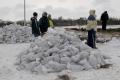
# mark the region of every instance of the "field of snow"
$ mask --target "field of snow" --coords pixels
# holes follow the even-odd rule
[[[53,80],[57,77],[55,76],[59,73],[44,74],[40,74],[36,75],[28,72],[26,71],[19,71],[17,70],[15,65],[13,64],[16,62],[16,58],[18,57],[15,57],[23,51],[27,49],[30,45],[29,43],[25,44],[0,44],[0,80],[42,80],[40,79],[47,80]],[[76,80],[119,80],[120,78],[120,49],[119,51],[120,47],[120,40],[115,38],[113,40],[107,43],[103,44],[104,45],[98,44],[98,46],[99,50],[103,53],[110,56],[111,58],[110,62],[111,60],[113,64],[113,66],[108,69],[91,70],[87,71],[77,72],[73,72],[69,73],[72,74],[75,78],[76,76]]]
[[[108,24],[107,29],[115,29],[120,28],[120,25],[109,25]],[[81,28],[85,28],[86,26],[87,25],[83,26],[67,26],[62,28],[79,28],[77,29]],[[102,26],[98,26],[97,28],[102,28]]]
[[[47,80],[55,80],[56,78],[61,72],[59,73],[48,73],[50,74],[44,73],[40,74],[32,73],[28,70],[23,70],[19,69],[17,65],[15,65],[18,59],[18,55],[19,55],[24,51],[31,49],[31,44],[32,43],[20,43],[21,41],[16,42],[16,40],[22,40],[22,42],[27,41],[26,39],[20,38],[16,39],[16,38],[7,37],[4,39],[8,39],[6,40],[6,44],[0,44],[0,80],[42,80],[40,79]],[[120,78],[120,58],[120,38],[114,38],[109,42],[107,42],[103,44],[98,43],[97,45],[99,53],[101,53],[111,57],[111,59],[107,62],[111,62],[109,63],[113,64],[110,68],[104,69],[97,69],[99,70],[91,69],[86,71],[74,72],[70,71],[69,74],[77,78],[74,80],[119,80]],[[48,34],[44,39],[40,38],[41,39],[36,39],[35,43],[32,45],[35,45],[32,49],[31,51],[34,52],[34,47],[35,49],[37,45],[38,47],[38,52],[41,47],[46,48],[48,48],[47,51],[50,48],[46,47],[46,44],[42,44],[44,43],[48,43],[49,42],[49,45],[53,45],[51,43],[55,43],[55,45],[54,46],[59,43],[60,40],[60,44],[57,46],[58,48],[63,45],[64,43],[63,42],[68,42],[66,43],[69,47],[70,45],[71,44],[76,44],[72,47],[75,47],[77,45],[81,47],[82,49],[83,47],[82,45],[82,47],[78,44],[82,43],[82,41],[80,41],[78,37],[77,40],[74,34],[69,34],[71,35],[66,34],[66,32],[62,32],[65,30],[62,28],[57,28],[60,30],[56,33]],[[18,37],[18,34],[15,33],[16,29],[15,30],[16,26],[15,28],[9,30],[5,30],[5,31],[9,31],[10,33],[15,34],[16,37]],[[8,43],[10,38],[10,43],[13,41],[13,43],[15,42],[15,44],[8,44],[7,45],[7,41]],[[29,34],[29,33],[24,35],[25,37],[27,34],[28,38],[30,37],[31,39],[31,35],[29,36],[28,36]],[[68,71],[64,71],[61,73],[68,73]],[[20,36],[24,34],[21,32],[22,30],[20,30],[21,34]],[[31,42],[30,39],[28,39],[28,42]],[[12,35],[8,35],[6,36],[10,36]],[[73,42],[77,42],[77,44],[75,43]],[[19,28],[17,28],[18,29],[19,31]],[[53,32],[55,31],[50,31]],[[56,43],[55,42],[59,41]],[[41,45],[43,46],[38,46]],[[27,54],[29,53],[28,51]],[[43,43],[41,42],[43,41]],[[61,44],[62,41],[62,45]],[[62,48],[64,48],[63,46]],[[62,33],[59,33],[60,32]],[[57,41],[54,41],[55,40]],[[70,41],[70,44],[69,43]],[[24,64],[24,61],[23,62]]]

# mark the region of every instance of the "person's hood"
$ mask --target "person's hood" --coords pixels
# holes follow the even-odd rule
[[[90,9],[89,14],[95,16],[95,10],[91,10]]]
[[[42,15],[42,16],[47,17],[47,12],[44,12]]]

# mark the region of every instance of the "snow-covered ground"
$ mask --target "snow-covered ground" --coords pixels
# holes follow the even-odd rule
[[[27,44],[0,44],[0,80],[53,80],[55,79],[57,74],[56,73],[46,74],[40,74],[36,75],[31,73],[27,71],[18,71],[16,68],[15,64],[18,53],[19,54],[23,51],[27,49],[30,45],[29,43]],[[88,71],[76,72],[72,72],[71,74],[76,77],[76,80],[119,80],[120,78],[120,40],[118,39],[113,39],[113,40],[107,43],[103,44],[98,44],[98,47],[101,52],[107,55],[108,55],[113,59],[109,60],[112,61],[113,65],[111,68],[107,69],[92,70]]]
[[[120,28],[120,25],[109,25],[108,24],[107,29],[115,29]],[[86,26],[87,25],[83,26],[67,26],[62,28],[79,28],[77,29],[81,28],[85,28]],[[102,28],[102,26],[97,26],[97,28]]]

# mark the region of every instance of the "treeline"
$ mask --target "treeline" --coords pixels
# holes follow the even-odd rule
[[[120,25],[120,19],[114,18],[110,18],[108,22],[109,25]]]
[[[4,21],[0,19],[0,27],[1,27],[12,24],[15,22],[9,21]]]
[[[78,19],[64,19],[61,17],[57,18],[59,19],[53,19],[54,25],[57,26],[69,26],[82,25],[86,25],[87,23],[87,18],[82,17]],[[14,22],[10,21],[4,21],[0,20],[0,27],[2,27],[6,25],[9,25],[15,23],[19,25],[23,25],[22,26],[24,25],[24,21],[23,20]],[[120,25],[120,19],[116,18],[110,18],[108,22],[108,25]],[[30,26],[30,21],[27,21],[26,24],[28,26]],[[101,26],[101,21],[99,20],[97,20],[99,26],[100,24]]]
[[[71,19],[64,19],[61,17],[57,19],[53,19],[54,25],[57,26],[69,26],[82,25],[86,25],[87,23],[87,19],[85,18],[75,19],[77,20]]]
[[[72,19],[64,19],[61,17],[57,19],[53,19],[53,22],[55,26],[69,26],[82,25],[86,25],[87,21],[86,18],[82,18],[74,20]],[[24,25],[24,21],[22,19],[21,21],[17,21],[16,24],[24,26],[22,25]],[[27,21],[26,24],[27,25],[29,26],[30,25],[30,21]]]
[[[80,18],[75,20],[71,19],[67,19],[60,18],[56,19],[53,19],[53,21],[56,27],[57,26],[69,26],[82,25],[86,25],[87,23],[87,18]],[[120,25],[120,19],[116,18],[111,18],[109,19],[107,24],[110,25]],[[99,20],[97,20],[99,26],[100,24],[101,26],[101,21]]]
[[[110,18],[107,23],[109,25],[120,25],[120,19],[116,18]],[[101,21],[100,20],[97,21],[99,26],[100,24],[101,26]]]

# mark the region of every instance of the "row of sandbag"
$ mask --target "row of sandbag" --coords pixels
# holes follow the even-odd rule
[[[34,38],[32,34],[31,29],[30,27],[17,25],[13,24],[6,26],[0,29],[0,43],[23,43],[30,42],[34,41]]]

